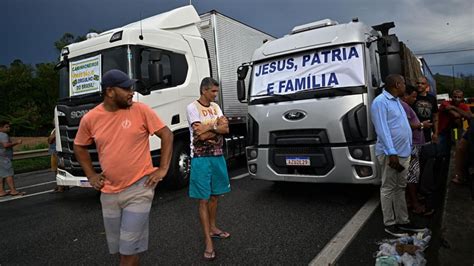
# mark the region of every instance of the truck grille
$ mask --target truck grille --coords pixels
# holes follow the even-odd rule
[[[269,164],[272,169],[279,174],[321,175],[327,174],[334,166],[331,150],[329,147],[323,147],[322,144],[326,144],[329,142],[326,131],[321,129],[301,129],[295,130],[276,131],[270,132],[270,144],[268,158]],[[286,165],[286,157],[305,157],[309,158],[311,163],[310,166],[290,166]]]
[[[80,165],[74,155],[73,146],[74,148],[74,140],[79,126],[80,120],[84,114],[97,105],[98,103],[76,106],[58,105],[57,108],[59,115],[58,114],[59,130],[61,139],[60,139],[62,151],[57,153],[63,164],[59,167],[76,176],[83,176],[85,175]],[[94,143],[88,147],[93,166],[96,171],[101,172],[100,163],[99,165],[98,154]]]

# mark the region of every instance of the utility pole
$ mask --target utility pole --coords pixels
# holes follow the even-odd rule
[[[453,86],[453,90],[456,89],[455,84],[455,78],[454,69],[454,65],[452,65],[452,74]]]

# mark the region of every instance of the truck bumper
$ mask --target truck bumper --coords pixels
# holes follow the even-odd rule
[[[87,187],[91,187],[91,186],[87,178],[88,177],[74,176],[72,175],[68,172],[64,170],[60,169],[58,169],[58,174],[56,175],[56,179],[57,185],[66,186],[72,186]]]
[[[333,162],[333,166],[324,174],[318,175],[305,174],[303,170],[305,166],[289,167],[287,173],[281,173],[281,170],[276,169],[275,164],[269,161],[273,158],[270,154],[270,148],[266,147],[257,147],[253,146],[247,147],[246,153],[247,159],[247,163],[250,176],[255,179],[274,181],[301,182],[312,183],[335,183],[358,184],[380,184],[380,168],[376,160],[375,151],[375,144],[368,145],[371,161],[359,160],[352,157],[348,147],[330,147]],[[362,175],[360,169],[364,169],[365,173],[371,173]],[[303,153],[297,156],[305,156]],[[289,156],[294,156],[294,154],[289,154]]]

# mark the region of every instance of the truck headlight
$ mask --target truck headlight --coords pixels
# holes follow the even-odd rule
[[[258,150],[256,149],[249,149],[248,155],[248,159],[250,160],[254,159],[258,157]]]

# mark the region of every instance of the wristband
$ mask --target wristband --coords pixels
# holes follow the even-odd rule
[[[420,130],[423,130],[424,128],[424,127],[423,123],[420,123]]]

